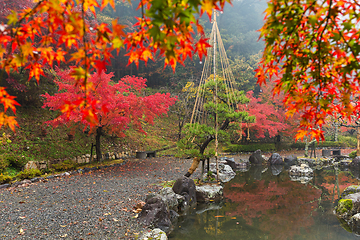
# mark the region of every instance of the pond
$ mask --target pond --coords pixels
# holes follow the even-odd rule
[[[349,232],[342,227],[339,221],[333,213],[334,206],[342,192],[347,186],[360,184],[358,171],[336,169],[332,167],[321,170],[314,170],[314,176],[310,179],[290,179],[288,172],[281,167],[277,168],[269,168],[261,166],[252,166],[248,172],[237,172],[236,177],[224,185],[224,194],[225,200],[222,204],[204,205],[199,205],[181,221],[179,221],[173,232],[169,235],[169,239],[194,239],[198,240],[205,239],[305,239],[360,239],[353,233]]]

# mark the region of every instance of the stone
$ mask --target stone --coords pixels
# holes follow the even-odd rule
[[[231,170],[236,171],[237,167],[237,165],[234,159],[234,158],[223,157],[219,159],[222,161],[225,161],[223,162],[228,165],[233,169]]]
[[[196,186],[196,197],[198,202],[208,202],[212,201],[217,202],[221,201],[223,198],[223,186],[222,186],[218,184],[207,184],[200,186]]]
[[[180,203],[185,200],[184,196],[182,196],[178,194],[175,193],[171,187],[166,187],[162,189],[161,189],[158,194],[160,195],[170,211],[170,209],[178,210],[179,206],[179,200],[180,202]]]
[[[360,165],[360,156],[356,156],[352,161],[350,165],[353,167],[359,167]]]
[[[298,158],[298,161],[301,165],[302,163],[304,164],[308,164],[306,165],[312,166],[316,164],[314,163],[316,163],[314,159],[308,158]]]
[[[283,160],[281,156],[277,153],[273,153],[269,159],[268,162],[269,160],[270,165],[281,165],[283,164]]]
[[[236,176],[236,174],[233,170],[229,165],[222,164],[218,164],[219,170],[219,180],[224,183],[227,182],[228,182]],[[210,166],[210,171],[215,174],[215,179],[216,177],[216,172],[217,174],[216,167],[216,163],[211,163]]]
[[[342,200],[343,198],[347,198],[346,196],[350,194],[352,194],[360,192],[360,185],[350,185],[352,186],[348,186],[342,193],[341,196]]]
[[[196,199],[196,189],[195,184],[193,180],[185,176],[183,176],[178,179],[177,179],[172,188],[175,193],[180,195],[184,197],[184,206],[187,207],[191,205],[196,204],[197,200]]]
[[[32,183],[31,180],[27,179],[24,179],[24,180],[19,183],[22,184],[28,184]]]
[[[8,188],[12,185],[8,184],[2,184],[1,186],[0,184],[0,189],[3,189]]]
[[[47,162],[45,161],[39,161],[37,165],[38,165],[38,169],[42,170],[40,169],[46,169],[47,167]]]
[[[289,166],[294,165],[298,164],[297,163],[297,159],[298,160],[297,156],[293,155],[288,155],[290,156],[286,156],[284,159],[284,163]]]
[[[149,239],[155,240],[153,239],[160,240],[166,240],[168,239],[166,233],[160,229],[158,228],[156,228],[152,230],[152,231],[144,233],[140,238],[140,240],[151,240]]]
[[[352,216],[358,213],[360,213],[360,192],[356,192],[356,193],[346,195],[344,198],[339,200],[338,204],[335,208],[335,212],[338,217],[341,218],[347,222],[349,221]]]
[[[44,178],[42,177],[35,177],[37,178],[33,178],[29,180],[33,183],[41,181],[44,181]]]
[[[33,161],[29,161],[29,163],[28,161],[24,167],[24,170],[37,169],[38,169],[38,168],[37,164]]]
[[[165,202],[163,201],[161,196],[157,194],[152,195],[146,197],[146,203],[139,214],[139,215],[138,219],[146,225],[149,226],[154,226],[155,228],[159,228],[164,231],[166,232],[170,231],[170,230],[172,226],[170,218],[170,213],[167,206]]]
[[[77,163],[80,164],[84,163],[84,161],[82,157],[80,156],[78,157],[77,158]]]
[[[357,234],[358,236],[360,232],[360,213],[358,213],[354,215],[350,218],[349,223],[349,225],[353,233]]]
[[[251,164],[255,164],[258,165],[263,163],[264,161],[264,159],[261,154],[261,150],[257,150],[249,157],[249,161]]]
[[[89,163],[90,161],[90,157],[86,157],[85,160],[86,163]]]

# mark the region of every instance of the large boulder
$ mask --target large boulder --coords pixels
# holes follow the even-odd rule
[[[172,190],[177,194],[178,194],[184,197],[183,207],[187,207],[193,204],[196,204],[196,189],[195,184],[193,180],[185,176],[180,177],[182,178],[177,179],[173,186]],[[185,210],[183,209],[182,209],[180,210]]]
[[[273,153],[269,159],[270,166],[271,165],[282,165],[284,163],[282,157],[277,153]]]
[[[342,192],[341,197],[342,199],[346,197],[347,195],[356,193],[360,192],[360,185],[353,185],[349,186]]]
[[[261,150],[256,150],[249,158],[249,162],[252,164],[257,164],[255,165],[262,164],[264,161],[264,159],[261,154]]]
[[[356,185],[352,185],[348,187],[347,187],[342,194],[340,199],[338,202],[337,206],[335,208],[335,213],[336,215],[340,220],[345,227],[356,234],[360,234],[360,186]]]
[[[296,156],[292,154],[293,155],[286,156],[284,159],[285,166],[286,165],[288,166],[295,165],[297,164],[297,156]]]
[[[218,184],[207,184],[200,186],[196,186],[196,193],[197,201],[200,202],[218,202],[222,200],[223,198],[223,186],[222,186]]]
[[[178,211],[179,209],[179,205],[183,205],[182,204],[185,200],[184,196],[180,195],[175,193],[171,187],[165,187],[159,191],[159,194],[167,206],[169,210],[173,210]]]
[[[337,205],[335,208],[335,212],[338,217],[341,218],[347,222],[351,219],[352,216],[358,213],[360,213],[360,192],[356,192],[358,193],[349,194],[345,196],[341,199],[339,200]]]
[[[148,195],[146,199],[146,203],[139,214],[139,221],[142,221],[145,225],[150,226],[150,225],[156,228],[160,228],[162,230],[166,232],[170,231],[172,226],[170,218],[171,218],[170,213],[166,204],[163,200],[161,196],[157,194],[153,194],[155,195]]]
[[[227,182],[228,182],[236,176],[236,174],[230,166],[225,164],[218,164],[219,170],[219,180],[224,183]],[[210,166],[210,170],[213,174],[214,172],[214,178],[216,178],[217,171],[216,168],[216,163],[211,163]]]

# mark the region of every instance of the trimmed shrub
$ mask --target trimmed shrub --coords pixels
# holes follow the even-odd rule
[[[269,152],[276,151],[276,148],[274,143],[256,143],[254,144],[244,145],[230,144],[226,147],[224,149],[225,152],[253,152],[259,149],[264,152]]]
[[[354,158],[357,156],[357,150],[353,151],[349,154],[349,157],[353,159]]]
[[[19,172],[16,176],[16,178],[23,180],[24,179],[31,179],[37,176],[41,176],[42,173],[41,172],[39,169],[28,169],[30,170],[25,169],[24,171]]]

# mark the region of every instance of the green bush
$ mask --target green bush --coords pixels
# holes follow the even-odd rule
[[[12,177],[6,174],[7,175],[0,174],[0,184],[2,184],[10,182],[12,179]]]
[[[57,171],[66,171],[70,170],[75,169],[77,165],[74,161],[70,160],[66,160],[61,163],[51,165],[53,166],[51,167]]]
[[[230,144],[226,147],[224,149],[225,152],[253,152],[259,149],[264,152],[267,152],[276,151],[276,148],[274,143],[254,143],[256,144],[242,145],[234,144]]]
[[[349,154],[349,157],[353,159],[354,158],[357,156],[357,150],[353,151]]]
[[[23,171],[19,172],[16,176],[16,178],[23,180],[24,179],[31,179],[37,176],[41,176],[42,173],[41,172],[39,169],[32,169],[28,170],[26,169]]]
[[[347,143],[343,142],[339,142],[327,141],[322,142],[320,141],[319,143],[315,143],[315,147],[324,148],[335,148],[344,147],[348,147]],[[292,144],[289,146],[293,149],[296,149],[301,150],[305,149],[305,142],[297,142]],[[309,149],[311,146],[312,145],[309,145]]]
[[[25,157],[19,156],[12,154],[5,154],[4,157],[4,159],[8,162],[9,166],[14,168],[18,170],[22,170],[22,168],[26,165],[27,161],[27,159]]]
[[[347,147],[356,147],[357,145],[357,138],[354,136],[339,136],[339,142],[340,142],[347,145]]]
[[[0,172],[3,172],[8,166],[9,168],[9,161],[8,163],[7,159],[4,158],[3,155],[0,155]]]

